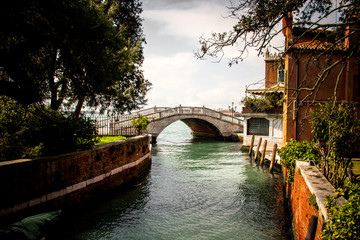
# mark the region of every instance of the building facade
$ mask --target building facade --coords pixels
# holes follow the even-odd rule
[[[292,28],[292,15],[290,14],[283,19],[283,33],[285,37],[286,46],[284,60],[284,82],[285,86],[283,112],[283,143],[293,140],[297,140],[301,141],[305,140],[310,141],[314,138],[311,129],[311,112],[321,104],[336,96],[336,101],[341,101],[360,102],[359,73],[359,56],[348,54],[352,44],[355,44],[354,39],[347,38],[344,42],[338,43],[334,43],[329,40],[332,32],[327,30],[317,30]]]
[[[250,107],[243,107],[242,116],[244,120],[243,145],[250,145],[250,142],[253,135],[255,136],[255,142],[257,142],[260,137],[264,140],[267,140],[267,145],[270,149],[276,143],[280,148],[282,144],[282,137],[283,121],[282,108],[273,108],[260,111]],[[266,94],[279,93],[283,93],[284,89],[284,69],[283,60],[280,56],[275,54],[273,55],[267,52],[265,56],[265,78],[260,88],[252,89],[246,89],[246,96],[251,95],[255,97],[262,98]]]

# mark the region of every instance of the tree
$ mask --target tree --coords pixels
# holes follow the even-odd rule
[[[215,33],[209,38],[200,38],[201,50],[195,55],[202,60],[205,56],[218,57],[221,59],[224,55],[224,48],[235,45],[239,47],[239,55],[229,60],[230,65],[244,59],[247,55],[249,48],[256,48],[258,55],[264,54],[266,50],[272,45],[272,40],[284,30],[279,25],[289,13],[293,13],[295,17],[295,21],[291,23],[292,28],[303,29],[303,36],[308,33],[315,32],[313,40],[319,37],[320,31],[316,32],[316,30],[337,30],[327,32],[323,42],[331,42],[327,47],[327,53],[331,53],[339,44],[344,42],[347,37],[354,36],[359,36],[360,28],[359,29],[360,2],[356,0],[341,0],[337,1],[325,0],[278,0],[274,1],[270,0],[241,0],[235,5],[231,5],[229,9],[231,13],[229,17],[237,19],[238,22],[234,25],[232,31],[221,33]],[[353,44],[346,56],[359,55],[359,42]],[[319,44],[315,47],[320,50],[324,50],[324,45]],[[329,22],[330,18],[334,19],[333,14],[337,17],[335,21]],[[285,50],[291,50],[291,47]]]
[[[142,10],[139,0],[109,0],[105,1],[93,0],[60,1],[52,0],[45,0],[33,1],[19,0],[5,2],[0,10],[0,95],[7,95],[26,105],[33,103],[49,103],[52,109],[57,110],[62,108],[73,109],[78,117],[83,106],[94,108],[98,107],[103,111],[107,109],[120,112],[129,111],[137,108],[146,102],[145,96],[151,84],[145,79],[140,68],[143,61],[142,43],[144,43],[140,14]]]
[[[333,100],[328,102],[312,112],[313,119],[311,123],[313,128],[314,136],[320,150],[322,156],[321,169],[323,173],[335,187],[342,187],[352,166],[352,159],[357,152],[360,146],[360,120],[357,116],[356,104],[347,103],[335,103]]]

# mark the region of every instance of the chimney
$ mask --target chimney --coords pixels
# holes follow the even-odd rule
[[[288,12],[283,18],[283,27],[282,31],[285,37],[286,49],[290,46],[288,39],[292,39],[292,30],[293,16],[291,12]]]
[[[349,17],[346,22],[348,23],[348,24],[345,31],[345,49],[349,49],[354,46],[359,39],[358,38],[358,33],[359,25],[358,27],[359,16],[355,15]]]

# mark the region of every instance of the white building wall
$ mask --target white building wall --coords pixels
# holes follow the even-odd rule
[[[254,113],[248,114],[244,114],[244,128],[243,145],[250,145],[251,141],[252,135],[247,135],[248,129],[247,123],[249,119],[254,118],[264,118],[268,120],[269,122],[269,136],[257,135],[255,135],[254,146],[258,143],[260,136],[262,139],[262,145],[265,139],[266,141],[267,139],[267,148],[271,148],[276,143],[279,149],[282,145],[282,126],[283,128],[282,114],[274,114]]]

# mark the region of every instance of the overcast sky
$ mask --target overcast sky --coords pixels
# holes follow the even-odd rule
[[[200,47],[198,42],[201,35],[210,36],[212,32],[221,32],[230,30],[234,24],[235,19],[223,18],[229,15],[228,10],[229,0],[143,0],[143,25],[147,43],[144,47],[145,60],[143,65],[144,75],[153,85],[148,94],[148,107],[159,106],[173,107],[178,105],[189,106],[204,106],[215,109],[226,108],[234,102],[239,110],[239,102],[244,96],[245,86],[264,78],[264,57],[258,57],[255,51],[241,63],[229,67],[226,59],[219,63],[214,63],[215,59],[199,60],[195,58],[194,54]],[[228,54],[236,54],[236,50],[231,49]]]

